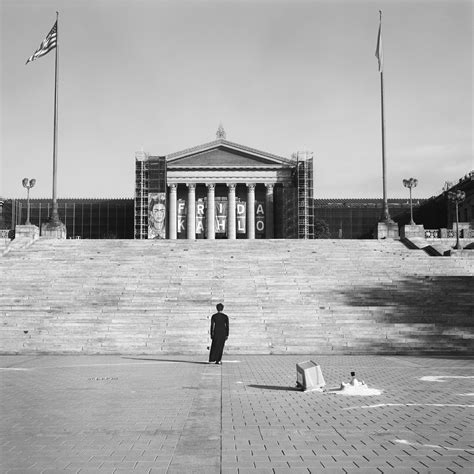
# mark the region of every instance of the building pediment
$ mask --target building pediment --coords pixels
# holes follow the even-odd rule
[[[168,168],[230,168],[237,167],[241,168],[268,167],[288,167],[294,165],[293,161],[272,154],[247,147],[221,139],[166,156]]]

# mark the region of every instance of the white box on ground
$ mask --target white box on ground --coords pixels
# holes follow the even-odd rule
[[[313,361],[309,360],[296,364],[297,376],[297,380],[296,385],[304,391],[315,390],[320,390],[326,385],[324,379],[321,368],[318,364]]]

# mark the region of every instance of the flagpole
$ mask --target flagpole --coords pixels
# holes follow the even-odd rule
[[[55,227],[61,224],[59,217],[57,201],[57,147],[58,139],[57,135],[58,123],[58,67],[59,33],[59,13],[56,12],[57,16],[56,25],[56,39],[55,58],[55,77],[54,100],[54,120],[53,143],[53,172],[52,195],[52,213],[51,222]]]
[[[379,67],[380,71],[380,80],[381,102],[381,122],[382,144],[382,170],[383,174],[382,178],[383,184],[383,206],[381,220],[387,222],[393,222],[390,216],[388,206],[386,184],[386,158],[385,135],[385,128],[384,105],[384,90],[383,71],[383,67]],[[380,18],[380,22],[379,41],[381,41],[382,10],[379,10]],[[381,50],[379,54],[383,54]]]
[[[385,128],[384,105],[384,91],[383,72],[383,68],[380,68],[380,80],[381,102],[381,122],[382,144],[382,170],[383,174],[382,178],[383,184],[383,206],[381,220],[384,221],[391,221],[388,208],[387,194],[386,191],[386,159],[385,136]],[[379,9],[380,19],[380,34],[381,36],[382,13]]]
[[[52,212],[47,222],[41,224],[41,236],[48,238],[54,238],[65,239],[67,235],[67,231],[66,227],[60,220],[58,211],[57,196],[57,159],[58,137],[57,131],[58,127],[58,89],[59,57],[58,25],[59,19],[59,12],[56,11],[56,21],[53,27],[33,55],[28,58],[26,64],[49,53],[53,49],[55,49],[55,69],[54,92],[54,106],[53,129],[53,165],[52,200]]]
[[[383,184],[383,201],[382,220],[386,221],[390,220],[387,197],[386,186],[386,165],[385,142],[385,129],[384,106],[384,93],[383,72],[380,72],[381,101],[381,122],[382,144],[382,170],[383,174],[382,178]]]

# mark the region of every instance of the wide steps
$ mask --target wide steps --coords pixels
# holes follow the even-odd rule
[[[209,322],[216,303],[222,301],[231,319],[231,335],[225,348],[230,353],[376,353],[472,351],[473,318],[472,285],[474,263],[472,259],[432,258],[423,252],[408,250],[399,242],[325,240],[311,241],[272,240],[250,241],[175,241],[77,240],[55,241],[41,239],[30,247],[9,252],[0,261],[5,276],[0,301],[3,353],[117,353],[140,354],[171,353],[204,353],[209,343]]]

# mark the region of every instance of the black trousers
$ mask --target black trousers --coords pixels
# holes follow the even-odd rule
[[[220,362],[222,357],[224,347],[225,343],[225,338],[213,337],[209,357],[209,362]]]

